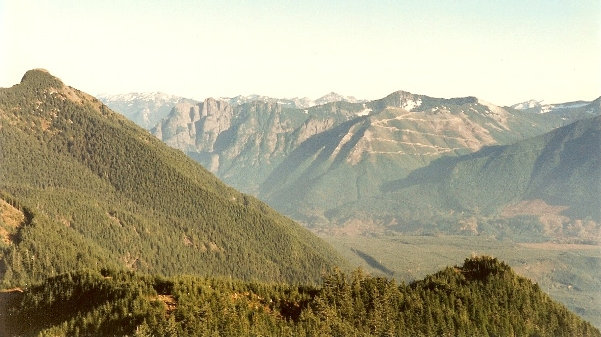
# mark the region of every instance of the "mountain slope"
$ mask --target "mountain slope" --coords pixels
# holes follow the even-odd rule
[[[237,101],[228,103],[222,100],[208,99],[201,103],[188,102],[177,105],[151,132],[168,144],[184,151],[226,182],[246,192],[256,195],[278,187],[266,185],[266,180],[280,164],[291,166],[283,162],[310,137],[323,133],[319,138],[325,142],[323,146],[350,146],[343,144],[333,145],[340,138],[332,133],[334,128],[359,117],[369,116],[371,124],[367,133],[358,139],[351,150],[354,159],[348,158],[347,169],[363,175],[382,176],[382,181],[398,178],[442,155],[466,154],[487,145],[510,143],[546,132],[571,120],[498,107],[472,97],[449,99],[436,98],[399,91],[379,100],[357,103],[346,101],[333,102],[298,110],[285,102],[256,97],[257,101]],[[386,171],[378,170],[381,165],[370,165],[367,161],[384,161],[390,167]],[[345,184],[354,184],[355,177],[354,173]],[[332,190],[338,186],[328,186]]]
[[[362,203],[346,205],[337,216],[341,219],[355,212],[365,212],[376,209],[381,222],[407,224],[413,221],[423,224],[441,222],[443,218],[459,220],[475,216],[482,218],[497,216],[511,218],[520,215],[538,215],[546,226],[545,235],[554,232],[559,238],[564,234],[581,240],[594,239],[599,233],[601,218],[601,204],[598,197],[601,193],[601,116],[582,120],[540,136],[525,140],[512,145],[488,147],[474,153],[461,156],[440,158],[423,168],[413,171],[405,178],[381,184],[382,198],[373,198]],[[569,234],[569,226],[575,226]],[[554,219],[548,217],[555,214]]]
[[[259,201],[224,185],[217,178],[181,153],[168,147],[146,132],[112,111],[92,97],[64,85],[60,80],[41,70],[33,70],[26,73],[19,85],[0,90],[0,191],[3,200],[12,207],[2,213],[3,242],[0,246],[0,277],[4,284],[17,284],[77,268],[96,265],[125,266],[131,269],[168,275],[184,273],[226,275],[247,279],[302,281],[316,280],[324,269],[343,263],[329,246],[290,220],[281,216]],[[21,212],[24,216],[21,224],[9,225],[9,215]]]

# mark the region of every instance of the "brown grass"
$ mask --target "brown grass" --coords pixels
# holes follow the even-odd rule
[[[18,227],[22,226],[25,220],[25,216],[22,212],[5,201],[0,198],[0,219],[2,220],[0,228],[0,240],[7,244],[11,244],[12,242],[10,236],[11,233],[15,231]]]
[[[166,314],[168,315],[170,314],[177,309],[177,303],[173,295],[157,295],[157,300],[165,304],[166,308]]]

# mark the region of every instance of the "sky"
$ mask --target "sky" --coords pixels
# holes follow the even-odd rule
[[[475,96],[499,105],[509,105],[531,99],[552,103],[594,99],[601,96],[601,1],[528,0],[484,1],[365,1],[351,0],[315,1],[259,0],[251,1],[119,0],[0,0],[0,87],[9,87],[19,82],[25,71],[35,68],[45,68],[69,85],[94,95],[158,91],[196,99],[254,94],[285,98],[302,97],[318,98],[331,91],[364,99],[378,99],[398,90],[438,97]]]

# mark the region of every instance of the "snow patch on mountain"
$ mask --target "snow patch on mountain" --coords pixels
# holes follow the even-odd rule
[[[518,110],[527,111],[544,114],[551,112],[561,112],[561,110],[575,109],[583,107],[588,105],[592,102],[582,101],[568,102],[564,103],[554,104],[543,104],[543,101],[530,100],[528,101],[512,105],[511,108]]]
[[[152,128],[158,121],[167,116],[172,108],[178,103],[187,99],[180,96],[172,95],[160,92],[133,92],[135,93],[115,94],[101,94],[96,97],[113,110],[122,114],[139,125],[147,129]]]
[[[576,108],[582,107],[587,105],[591,103],[589,102],[582,101],[578,101],[576,102],[572,102],[559,104],[551,105],[555,108],[563,109]]]
[[[314,105],[321,105],[336,102],[362,103],[366,102],[365,100],[361,100],[356,98],[353,96],[344,96],[334,92],[331,92],[319,98],[314,101]]]
[[[315,100],[307,97],[281,98],[276,98],[254,94],[252,95],[241,95],[233,97],[221,97],[218,99],[228,102],[230,105],[235,106],[241,105],[247,103],[258,101],[266,103],[275,103],[287,107],[301,109],[307,109],[311,107],[341,101],[352,103],[362,103],[367,101],[358,99],[352,96],[343,96],[334,92],[331,92]]]
[[[163,102],[178,101],[183,98],[180,96],[172,95],[161,92],[132,92],[134,93],[116,94],[101,94],[96,97],[103,102],[113,102],[117,101],[122,102],[129,102],[144,101]]]
[[[420,107],[422,103],[422,101],[419,97],[418,99],[411,99],[403,100],[401,103],[400,107],[408,111],[412,111]]]
[[[367,108],[365,104],[363,104],[363,110],[356,113],[357,116],[365,116],[369,115],[372,111],[372,109],[371,108]]]
[[[538,101],[532,99],[527,101],[512,105],[511,108],[518,110],[523,110],[536,108],[542,106],[542,101]]]
[[[509,113],[504,109],[496,105],[486,101],[478,99],[478,103],[482,105],[486,106],[488,112],[490,117],[500,124],[500,126],[509,131],[509,127],[507,121],[509,117]]]

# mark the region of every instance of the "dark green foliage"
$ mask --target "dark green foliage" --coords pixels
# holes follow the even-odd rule
[[[263,203],[222,184],[217,178],[181,153],[166,146],[145,131],[110,110],[92,97],[67,86],[44,71],[32,70],[25,75],[22,83],[0,91],[0,197],[4,200],[12,200],[29,213],[27,223],[17,227],[10,243],[0,245],[0,284],[7,286],[27,283],[60,273],[103,265],[166,275],[189,274],[232,276],[243,279],[300,282],[316,282],[322,271],[344,262],[322,241],[290,220],[278,214]]]
[[[554,302],[529,280],[516,276],[507,265],[489,257],[466,259],[462,267],[449,268],[411,284],[398,286],[390,280],[365,276],[358,272],[349,278],[337,272],[325,278],[322,290],[315,299],[313,307],[317,314],[317,321],[333,335],[373,335],[378,336],[397,335],[420,336],[424,335],[451,336],[484,336],[539,335],[544,336],[599,335],[598,331],[569,312],[562,306]]]
[[[462,267],[447,268],[422,280],[406,285],[384,278],[370,276],[359,270],[347,275],[337,270],[325,275],[320,288],[192,277],[158,278],[110,270],[101,272],[86,271],[61,275],[29,288],[3,312],[11,315],[5,327],[5,335],[100,336],[128,335],[144,336],[463,336],[600,336],[599,331],[550,299],[537,285],[514,274],[507,265],[488,256],[466,259]]]
[[[161,305],[152,300],[157,298],[157,292],[154,287],[160,288],[161,280],[146,276],[135,275],[129,272],[119,272],[103,270],[103,272],[93,271],[86,271],[64,274],[48,279],[42,283],[25,289],[18,304],[5,310],[10,319],[6,322],[5,331],[14,334],[32,335],[45,330],[45,334],[55,335],[59,333],[69,335],[110,335],[119,336],[128,334],[144,321],[160,319],[165,312]]]

